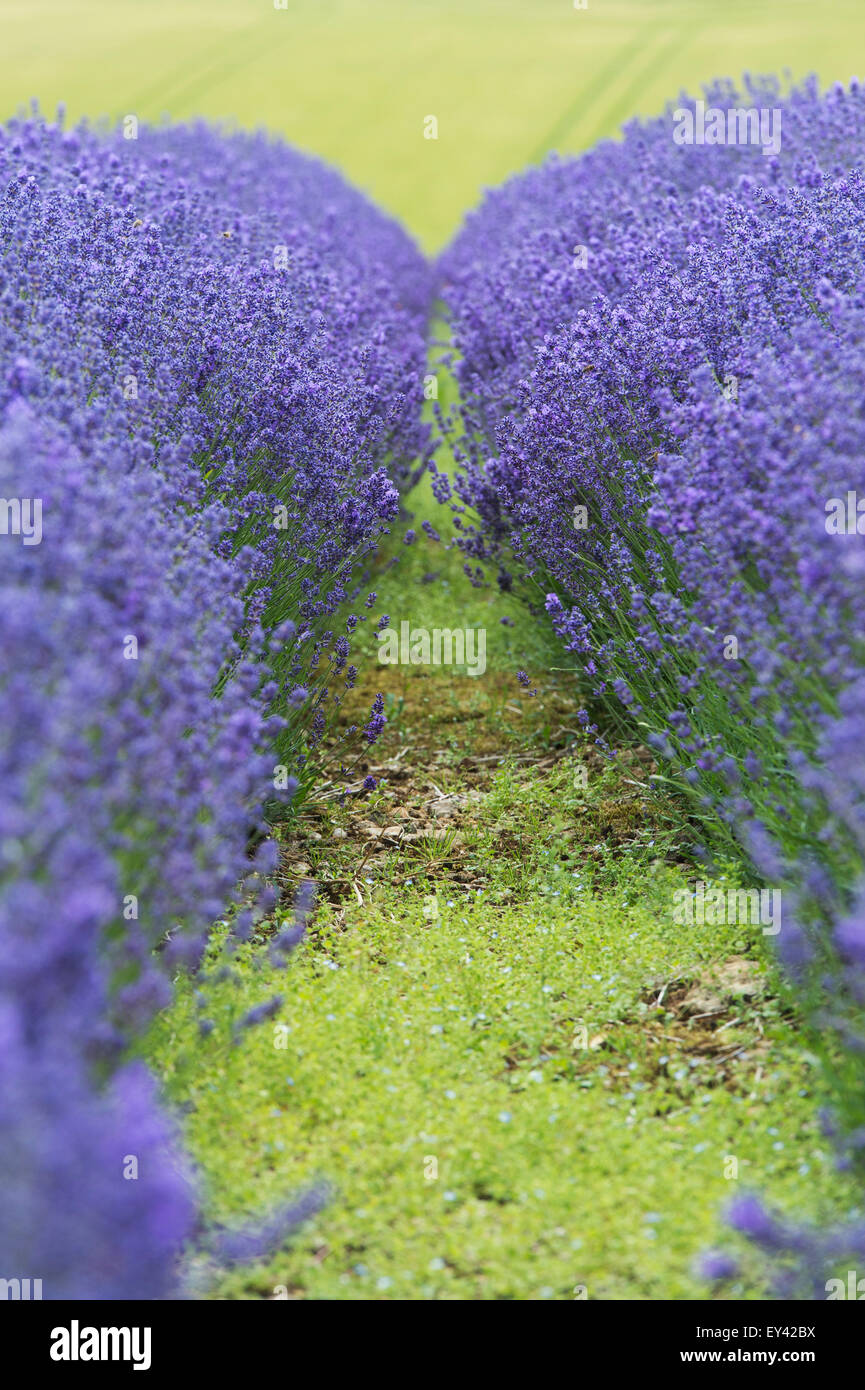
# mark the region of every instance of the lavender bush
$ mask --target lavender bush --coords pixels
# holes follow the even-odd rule
[[[327,168],[261,136],[227,136],[203,126],[105,133],[63,129],[36,119],[11,123],[0,135],[0,181],[6,189],[0,216],[5,271],[0,310],[0,360],[9,363],[0,406],[17,394],[63,425],[76,445],[116,472],[138,459],[157,466],[176,501],[190,510],[215,499],[229,510],[217,550],[224,558],[250,551],[244,590],[247,632],[258,622],[272,635],[270,707],[288,721],[276,751],[301,777],[324,732],[324,703],[336,699],[348,672],[347,640],[327,625],[339,609],[350,633],[367,611],[347,617],[344,605],[359,597],[363,562],[398,511],[398,487],[427,448],[419,417],[425,355],[424,332],[430,277],[423,260],[404,234]]]
[[[808,87],[783,103],[788,188],[777,164],[749,147],[679,147],[672,139],[672,119],[630,128],[623,146],[529,175],[490,200],[444,260],[462,392],[457,476],[436,478],[440,498],[456,492],[457,522],[469,557],[498,561],[503,586],[527,576],[614,728],[624,709],[681,768],[680,785],[696,787],[695,812],[720,804],[728,822],[749,814],[740,787],[760,788],[759,757],[779,765],[759,809],[773,829],[802,845],[814,837],[804,811],[789,812],[790,750],[814,748],[814,717],[830,709],[856,667],[855,569],[826,533],[826,498],[859,486],[861,467],[850,433],[847,386],[857,347],[863,236],[863,186],[859,171],[839,172],[865,108],[857,90],[821,99]],[[635,204],[577,266],[569,250],[603,207]],[[473,279],[479,239],[495,247],[480,296]],[[742,101],[778,102],[775,89],[755,87]],[[813,400],[818,380],[839,425],[826,423],[827,400]],[[736,95],[719,88],[712,101],[731,106]],[[710,185],[694,189],[698,161]],[[819,171],[813,149],[826,159],[832,176]]]
[[[865,359],[865,190],[860,163],[865,127],[865,100],[856,83],[821,96],[812,82],[782,98],[775,82],[749,82],[743,94],[723,83],[707,94],[707,103],[726,111],[742,106],[776,108],[782,117],[782,148],[769,156],[749,145],[677,145],[674,110],[577,160],[552,162],[490,195],[441,262],[453,328],[461,402],[457,418],[441,422],[457,448],[457,473],[436,478],[437,495],[452,502],[468,562],[495,562],[503,587],[524,584],[569,651],[586,693],[585,725],[602,709],[604,738],[642,736],[658,750],[713,847],[737,854],[787,893],[780,953],[832,1057],[838,1105],[832,1124],[844,1164],[861,1163],[862,1023],[861,880],[864,868],[861,776],[863,644],[857,599],[865,558],[858,528],[829,523],[843,500],[865,496],[860,380]],[[831,1261],[862,1252],[861,1228],[844,1226],[825,1238],[769,1218],[755,1202],[733,1220],[780,1259],[776,1286],[789,1297],[823,1287]]]
[[[166,1001],[177,968],[199,968],[210,925],[242,896],[250,906],[234,919],[241,940],[253,914],[273,903],[264,881],[274,862],[272,841],[248,858],[268,800],[288,799],[313,772],[311,757],[324,732],[326,699],[354,680],[347,637],[376,600],[346,618],[346,603],[359,597],[364,563],[397,510],[399,488],[423,460],[426,440],[419,424],[428,270],[403,234],[325,168],[261,137],[228,137],[203,127],[109,134],[48,124],[36,116],[0,130],[0,491],[3,518],[0,611],[0,944],[5,966],[0,986],[2,1153],[9,1180],[0,1203],[0,1242],[7,1277],[43,1279],[44,1298],[159,1298],[177,1295],[180,1252],[199,1227],[194,1189],[144,1068],[124,1061],[129,1043]],[[272,1243],[321,1201],[314,1193],[268,1222],[252,1244]]]

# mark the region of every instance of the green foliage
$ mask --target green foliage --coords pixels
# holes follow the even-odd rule
[[[693,1258],[724,1234],[719,1211],[738,1189],[756,1187],[819,1218],[836,1209],[838,1176],[818,1134],[819,1073],[783,1000],[774,995],[758,927],[676,924],[672,905],[691,874],[650,855],[638,835],[577,880],[554,815],[595,817],[623,788],[612,771],[590,779],[586,792],[571,791],[573,763],[568,758],[547,776],[505,764],[473,817],[478,868],[492,877],[483,892],[451,882],[421,853],[409,877],[370,871],[361,881],[363,903],[322,904],[306,939],[283,972],[267,964],[264,926],[208,998],[214,1032],[199,1037],[194,992],[185,989],[150,1037],[147,1054],[185,1114],[185,1138],[201,1167],[214,1219],[238,1217],[321,1176],[336,1188],[332,1203],[292,1246],[253,1270],[226,1273],[211,1293],[220,1298],[272,1297],[283,1286],[291,1298],[571,1298],[581,1283],[591,1298],[706,1298],[713,1292],[691,1274]],[[246,1009],[278,992],[285,998],[280,1015],[234,1044],[234,1027]],[[747,995],[711,983],[732,957],[754,980]],[[749,1256],[729,1297],[756,1298],[765,1293]],[[527,861],[502,855],[485,836],[523,835]],[[724,1177],[731,1156],[738,1161],[738,1179]],[[500,899],[508,881],[515,901]]]

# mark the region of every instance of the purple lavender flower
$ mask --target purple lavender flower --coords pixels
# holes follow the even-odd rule
[[[865,356],[865,185],[855,155],[865,136],[865,96],[858,82],[821,95],[814,80],[785,94],[775,79],[746,79],[742,93],[731,83],[715,83],[704,96],[715,107],[781,107],[784,147],[770,159],[749,145],[684,146],[673,140],[673,109],[576,159],[554,159],[486,196],[439,266],[455,336],[460,405],[451,420],[439,419],[457,460],[452,478],[434,471],[434,495],[450,505],[467,566],[494,563],[505,589],[526,578],[531,595],[546,594],[546,617],[611,728],[628,728],[669,760],[712,842],[786,885],[779,958],[817,1026],[835,1033],[846,1062],[836,1070],[838,1154],[865,1179],[862,1154],[848,1139],[862,1129],[865,981],[862,918],[865,871],[865,665],[860,616],[865,537],[858,524],[858,499],[865,499],[865,420],[860,387]],[[823,1297],[827,1268],[862,1251],[862,1223],[842,1223],[828,1234],[770,1216],[756,1197],[733,1205],[732,1223],[766,1253],[780,1297]]]
[[[375,743],[387,722],[387,718],[384,714],[384,696],[379,692],[374,699],[369,720],[363,731],[365,739],[369,745]]]
[[[0,128],[0,494],[18,508],[16,526],[0,536],[0,839],[14,850],[0,871],[1,1160],[10,1177],[0,1198],[0,1247],[11,1266],[44,1278],[46,1298],[164,1298],[177,1291],[179,1258],[194,1226],[196,1199],[151,1084],[141,1068],[123,1066],[124,1047],[165,1000],[175,970],[199,968],[209,926],[247,893],[268,909],[267,862],[246,854],[274,785],[274,764],[288,768],[288,798],[314,777],[309,755],[323,738],[328,669],[345,670],[348,644],[331,633],[333,616],[355,598],[361,574],[430,445],[415,405],[432,277],[404,233],[327,168],[261,136],[230,136],[202,125],[140,132],[137,142],[48,124],[36,115]]]

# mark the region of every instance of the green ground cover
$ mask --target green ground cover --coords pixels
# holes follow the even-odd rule
[[[552,688],[521,700],[495,672],[461,702],[443,677],[402,673],[387,737],[369,763],[383,780],[370,803],[306,807],[302,826],[285,838],[285,889],[311,872],[323,897],[308,937],[283,972],[267,965],[267,925],[242,953],[209,1008],[215,1031],[200,1038],[193,992],[186,989],[155,1029],[146,1054],[184,1114],[184,1136],[203,1173],[211,1214],[221,1221],[248,1215],[320,1178],[332,1184],[332,1201],[291,1246],[260,1266],[219,1275],[209,1292],[218,1298],[574,1298],[582,1284],[591,1299],[708,1298],[714,1291],[692,1276],[694,1256],[724,1236],[718,1210],[735,1192],[751,1186],[816,1218],[838,1207],[838,1178],[816,1123],[820,1073],[772,980],[759,928],[675,925],[672,896],[694,873],[681,861],[674,819],[642,795],[636,766],[606,771],[590,751],[561,754],[566,697]],[[231,1028],[244,1011],[279,991],[285,1000],[277,1017],[233,1045]],[[746,1272],[723,1296],[760,1297],[760,1271],[746,1260]],[[579,766],[589,767],[587,789],[579,787]]]
[[[381,779],[370,799],[308,802],[299,825],[283,828],[283,902],[308,875],[319,883],[320,905],[308,937],[284,971],[267,965],[268,923],[242,952],[214,997],[212,1034],[200,1037],[194,991],[185,989],[149,1039],[146,1055],[184,1115],[184,1139],[199,1165],[215,1220],[243,1218],[318,1179],[332,1184],[331,1202],[291,1245],[260,1266],[219,1273],[208,1290],[216,1298],[575,1298],[627,1299],[758,1298],[765,1291],[759,1268],[746,1253],[743,1277],[719,1291],[694,1278],[697,1253],[729,1237],[719,1213],[734,1193],[750,1187],[817,1219],[839,1209],[838,1177],[815,1118],[822,1091],[819,1069],[774,979],[760,928],[676,925],[673,895],[696,877],[681,809],[648,793],[649,757],[637,750],[612,768],[574,732],[575,696],[567,673],[542,676],[532,697],[513,678],[517,663],[545,671],[554,661],[535,625],[513,604],[514,627],[497,624],[506,607],[491,591],[469,587],[455,554],[421,540],[377,584],[385,610],[416,625],[486,624],[491,665],[483,678],[368,662],[356,706],[384,687],[390,723],[360,769]],[[245,1011],[278,992],[284,1001],[278,1016],[234,1045],[232,1027]]]

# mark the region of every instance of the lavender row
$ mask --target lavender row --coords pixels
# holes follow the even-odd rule
[[[476,300],[451,276],[449,292],[462,385],[460,464],[454,479],[437,478],[439,496],[456,495],[457,520],[468,555],[499,562],[502,585],[528,574],[593,694],[636,717],[707,795],[744,778],[756,782],[768,727],[785,757],[792,726],[814,746],[813,723],[856,673],[860,651],[855,616],[859,533],[839,535],[833,519],[839,501],[862,487],[855,393],[865,205],[860,171],[829,177],[800,157],[795,186],[771,190],[753,174],[739,178],[734,193],[709,187],[670,198],[665,224],[647,223],[629,239],[609,229],[609,257],[619,248],[617,293],[592,291],[586,308],[550,289],[546,311],[559,328],[537,337],[539,309],[523,322],[525,374],[502,385],[519,368],[484,367],[479,342],[516,327],[508,292],[531,257],[517,226],[492,241],[507,246],[481,325]],[[644,145],[681,155],[684,174],[694,153],[674,145],[671,124],[657,123],[632,142],[634,193],[651,162]],[[848,141],[851,116],[846,97],[814,98],[811,123],[803,118],[801,92],[790,105],[805,128],[841,127]],[[743,150],[701,149],[706,179],[719,169],[719,184]],[[485,209],[445,260],[448,267],[465,251],[469,264]],[[536,219],[542,175],[529,175],[523,193]],[[865,104],[855,92],[849,103],[865,131]],[[749,716],[717,731],[732,708]],[[735,798],[724,809],[741,818],[748,808]],[[584,161],[575,161],[572,183],[585,178]],[[555,190],[561,181],[561,166],[548,171]]]
[[[785,884],[792,905],[777,945],[823,1029],[841,1039],[846,1059],[835,1134],[846,1163],[860,1163],[862,1026],[861,878],[865,864],[860,758],[828,756],[840,739],[849,748],[863,736],[861,582],[865,559],[857,500],[865,497],[865,423],[859,386],[865,361],[865,98],[856,83],[821,96],[813,83],[782,97],[776,83],[755,81],[741,93],[724,83],[706,94],[704,106],[683,99],[656,122],[631,124],[621,145],[607,144],[579,160],[553,161],[491,195],[444,258],[441,269],[453,327],[462,402],[458,418],[445,423],[457,447],[457,471],[435,479],[438,497],[452,502],[468,560],[496,563],[504,588],[526,583],[569,653],[586,695],[583,722],[591,729],[602,710],[605,738],[642,736],[657,749],[717,848],[744,854],[771,881]],[[737,1223],[774,1252],[800,1256],[800,1268],[778,1287],[801,1293],[842,1253],[863,1253],[859,1228],[843,1226],[828,1239],[772,1222],[757,1204],[737,1211]],[[753,107],[758,141],[697,143],[693,133],[711,117],[717,134],[749,129],[741,115]]]
[[[0,1206],[0,1242],[7,1276],[41,1280],[45,1298],[162,1298],[176,1295],[183,1246],[201,1238],[194,1185],[146,1071],[125,1061],[129,1042],[167,1000],[173,973],[200,965],[210,926],[235,903],[234,934],[242,940],[273,899],[263,880],[274,866],[272,841],[248,858],[267,799],[290,799],[323,732],[325,704],[353,681],[348,634],[370,611],[371,595],[338,635],[332,620],[358,592],[364,561],[397,511],[399,489],[425,452],[419,416],[429,272],[405,236],[326,168],[262,137],[227,137],[205,128],[68,133],[35,117],[0,131],[0,481],[3,565],[0,571],[0,942],[5,965],[0,989],[0,1147],[10,1179]],[[270,1223],[275,1240],[319,1200],[314,1193]]]
[[[9,363],[0,405],[17,395],[62,424],[75,444],[116,474],[138,460],[159,467],[171,491],[189,507],[218,499],[231,513],[219,545],[221,555],[252,551],[245,596],[247,626],[260,619],[268,632],[291,620],[296,630],[274,655],[275,706],[295,732],[281,741],[283,759],[292,762],[321,741],[326,672],[345,673],[345,650],[327,621],[356,598],[363,561],[398,511],[398,487],[425,452],[425,435],[419,423],[429,271],[406,235],[329,169],[261,136],[225,135],[204,126],[151,130],[134,127],[110,136],[33,121],[10,124],[0,139],[4,281],[0,304],[0,359]]]

